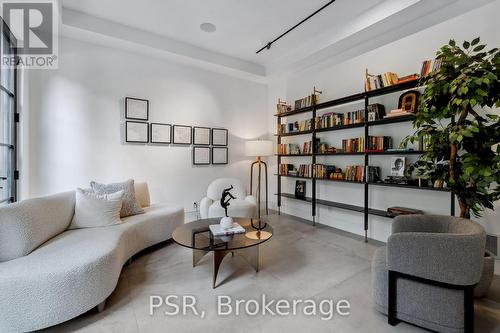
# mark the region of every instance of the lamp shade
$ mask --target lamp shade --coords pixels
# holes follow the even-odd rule
[[[273,142],[268,140],[254,140],[250,141],[246,141],[245,144],[245,155],[248,156],[257,157],[272,156],[273,154]]]

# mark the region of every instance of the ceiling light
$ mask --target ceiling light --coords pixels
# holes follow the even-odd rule
[[[200,29],[205,32],[210,33],[215,32],[216,30],[216,26],[214,24],[210,23],[203,23],[200,25]]]

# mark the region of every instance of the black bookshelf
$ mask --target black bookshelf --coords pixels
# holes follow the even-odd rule
[[[276,174],[278,182],[277,190],[278,212],[280,212],[283,198],[293,199],[311,203],[311,212],[313,225],[316,225],[316,205],[320,205],[358,212],[364,214],[364,221],[365,241],[368,241],[368,221],[369,215],[391,218],[386,211],[369,207],[369,188],[373,186],[418,190],[445,192],[451,193],[450,210],[451,215],[455,215],[455,198],[453,193],[446,189],[380,182],[362,182],[342,180],[320,179],[319,178],[284,175],[279,174],[279,167],[282,162],[282,158],[295,157],[311,157],[311,164],[315,166],[317,157],[336,156],[364,156],[364,167],[369,166],[369,157],[375,155],[421,155],[422,151],[414,150],[370,152],[344,152],[323,154],[315,151],[316,147],[313,147],[313,154],[283,155],[277,154],[278,175]],[[283,117],[312,112],[311,118],[315,119],[318,111],[350,103],[364,101],[365,107],[365,119],[368,119],[368,107],[371,98],[402,91],[417,87],[418,81],[411,81],[400,84],[390,86],[375,90],[358,93],[295,110],[283,113],[276,114],[278,129]],[[347,183],[359,185],[363,185],[364,191],[364,205],[354,205],[326,200],[318,198],[316,194],[317,182]],[[315,128],[315,121],[312,122],[312,129],[307,131],[276,134],[278,144],[282,144],[282,138],[299,135],[311,135],[314,143],[317,133],[336,131],[354,128],[364,128],[365,142],[368,142],[369,131],[370,127],[398,123],[413,122],[415,118],[414,114],[396,117],[389,117],[378,120],[326,128]],[[282,178],[286,177],[309,180],[312,184],[312,196],[305,199],[298,199],[292,194],[282,193]]]

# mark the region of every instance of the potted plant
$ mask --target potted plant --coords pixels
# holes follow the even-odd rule
[[[500,117],[491,109],[500,107],[500,53],[497,47],[485,52],[486,45],[480,43],[480,37],[469,42],[465,41],[460,48],[453,39],[436,53],[442,63],[441,67],[422,79],[420,83],[425,89],[420,99],[418,111],[413,125],[417,130],[415,134],[404,139],[402,145],[406,146],[409,142],[413,143],[424,137],[428,140],[427,149],[419,159],[410,167],[410,171],[416,170],[418,175],[429,178],[433,182],[438,181],[443,182],[456,195],[460,209],[460,216],[464,218],[479,217],[485,209],[494,209],[493,203],[500,198],[500,145]],[[494,268],[494,257],[490,254],[485,257],[483,279],[476,289],[476,296],[484,295],[490,286]]]

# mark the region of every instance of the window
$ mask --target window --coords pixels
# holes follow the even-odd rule
[[[16,181],[18,176],[16,171],[17,153],[16,106],[17,74],[15,68],[5,66],[0,61],[0,205],[4,205],[13,202],[17,201]],[[16,41],[3,21],[1,21],[0,60],[5,56],[15,56],[15,46]]]

